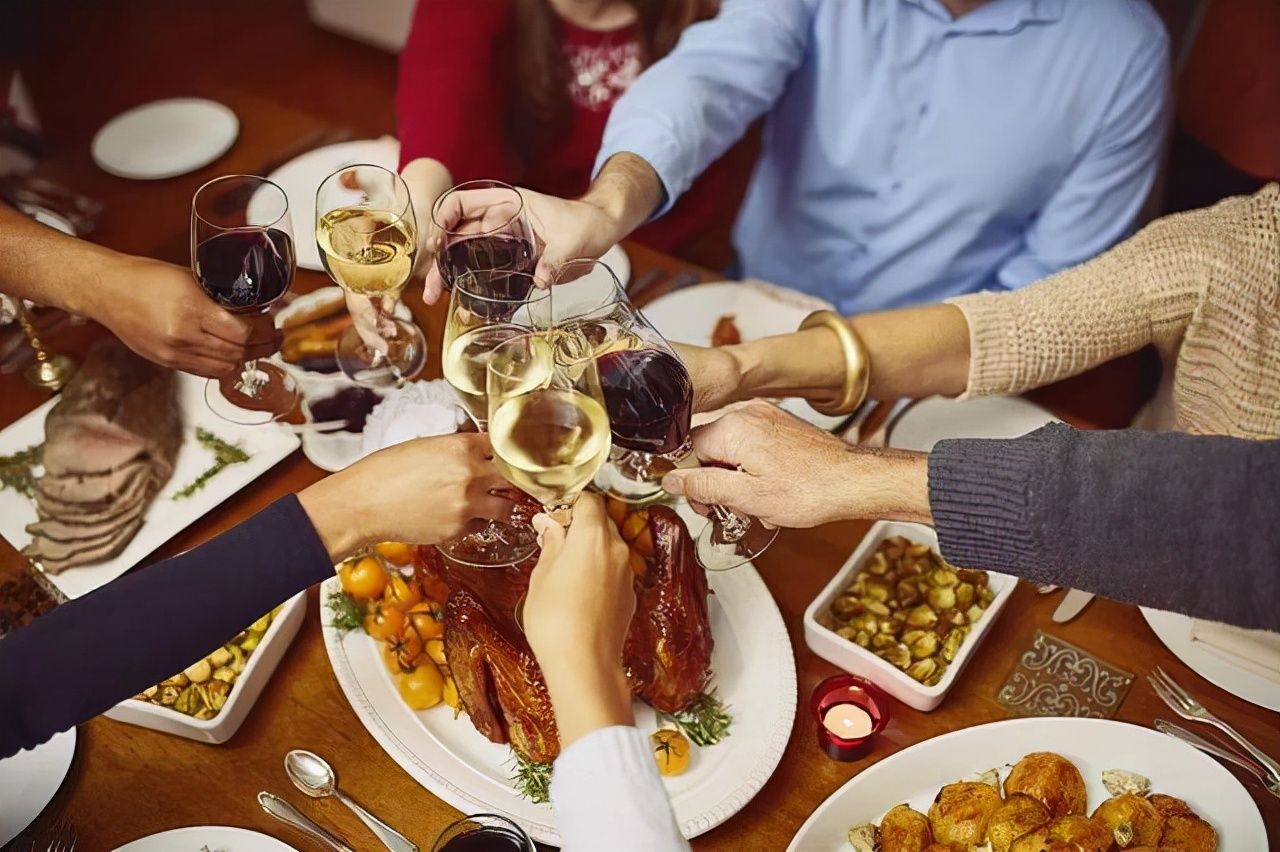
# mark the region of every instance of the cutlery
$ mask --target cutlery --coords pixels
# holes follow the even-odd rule
[[[680,273],[673,278],[670,284],[670,291],[678,290],[683,288],[700,282],[702,277],[698,274],[687,270]]]
[[[73,852],[78,840],[78,834],[74,826],[65,816],[58,818],[49,828],[45,835],[47,839],[47,846],[37,846],[37,841],[33,840],[31,844],[32,852]],[[39,842],[44,843],[44,838]]]
[[[264,176],[268,176],[297,157],[314,149],[350,139],[352,134],[349,128],[335,131],[323,126],[300,137],[274,157],[261,165],[255,173]],[[246,203],[254,190],[248,189],[241,192],[232,192],[218,198],[213,207],[218,213],[229,213]]]
[[[1262,767],[1251,761],[1217,744],[1203,738],[1173,723],[1157,718],[1154,723],[1157,730],[1209,754],[1230,762],[1246,770],[1257,778],[1270,793],[1280,798],[1280,782],[1268,778]]]
[[[1095,594],[1071,588],[1066,594],[1052,616],[1052,621],[1056,623],[1066,623],[1078,615],[1094,598]]]
[[[1057,585],[1049,584],[1042,584],[1037,586],[1037,592],[1041,595],[1049,594],[1055,591],[1059,588]]]
[[[661,279],[667,273],[663,269],[656,267],[651,269],[639,277],[634,279],[628,288],[628,292],[633,296],[642,292],[647,288]]]
[[[348,424],[348,420],[331,420],[329,421],[315,422],[299,424],[289,424],[295,434],[312,433],[327,433],[339,431],[345,428]]]
[[[324,759],[307,750],[296,749],[289,751],[285,758],[286,773],[295,786],[303,793],[314,798],[335,797],[365,823],[368,827],[391,852],[419,852],[418,847],[401,834],[379,819],[338,789],[335,771]]]
[[[1268,775],[1275,783],[1280,784],[1280,764],[1260,750],[1231,726],[1221,720],[1209,711],[1161,669],[1158,665],[1147,679],[1161,699],[1178,715],[1190,721],[1198,721],[1213,725],[1236,741],[1249,755],[1264,767]]]
[[[320,842],[331,852],[356,852],[344,840],[336,836],[300,812],[287,801],[267,791],[262,791],[257,795],[257,800],[264,811],[269,815]]]

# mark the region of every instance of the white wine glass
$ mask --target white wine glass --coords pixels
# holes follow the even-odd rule
[[[363,384],[376,386],[399,385],[420,372],[426,361],[426,342],[423,333],[413,322],[395,317],[392,312],[414,270],[418,244],[418,229],[408,189],[399,174],[378,165],[362,164],[341,168],[323,180],[316,194],[316,239],[323,265],[331,279],[350,294],[369,298],[376,316],[376,330],[367,341],[356,327],[349,328],[339,340],[335,357],[344,375]]]
[[[609,424],[594,358],[563,357],[556,343],[555,331],[514,336],[493,350],[487,368],[489,431],[495,463],[509,482],[538,500],[546,514],[562,525],[568,526],[574,503],[608,457],[611,444]]]

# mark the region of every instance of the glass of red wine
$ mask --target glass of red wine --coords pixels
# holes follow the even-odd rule
[[[474,180],[454,186],[437,200],[432,213],[437,243],[436,264],[447,289],[452,288],[456,279],[467,272],[525,273],[521,275],[490,274],[486,282],[490,294],[500,298],[522,299],[527,294],[536,262],[534,233],[530,224],[522,196],[514,187],[500,181]]]
[[[250,175],[229,175],[212,180],[197,189],[191,204],[191,266],[194,277],[206,294],[227,311],[243,315],[264,314],[285,295],[291,285],[296,266],[292,226],[287,197],[280,187],[267,179]],[[205,396],[209,408],[228,421],[249,425],[265,424],[290,413],[299,404],[300,394],[295,380],[279,365],[255,360],[247,361],[238,374],[207,382]]]
[[[678,466],[696,463],[690,435],[694,393],[688,369],[670,344],[631,303],[611,269],[598,259],[575,259],[557,269],[550,307],[558,347],[580,354],[594,353],[615,449],[596,484],[609,495],[628,502],[646,502],[662,496],[661,476]],[[745,564],[763,552],[777,536],[757,519],[717,506],[710,506],[710,522],[696,541],[699,561],[708,570],[726,570]]]
[[[517,824],[505,817],[494,814],[475,814],[454,822],[445,828],[434,843],[431,852],[535,852],[534,842]]]

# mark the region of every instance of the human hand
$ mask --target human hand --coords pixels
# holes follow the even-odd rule
[[[390,540],[432,545],[464,534],[468,521],[477,518],[505,519],[512,512],[512,501],[494,493],[510,487],[493,464],[488,436],[471,432],[415,439],[381,450],[301,491],[298,496],[334,561],[367,544]]]
[[[663,489],[701,504],[718,504],[755,517],[772,526],[807,528],[836,520],[856,518],[886,518],[930,522],[926,454],[858,447],[802,421],[771,404],[753,400],[693,432],[693,447],[700,460],[728,464],[732,469],[713,467],[674,470],[663,476]]]
[[[389,297],[372,297],[347,291],[344,291],[346,305],[354,326],[365,345],[374,351],[386,354],[389,350],[388,340],[396,335],[397,329],[392,317],[397,301]]]
[[[672,343],[674,348],[684,363],[690,375],[694,391],[693,412],[715,411],[737,400],[742,378],[741,366],[728,347],[705,347],[679,343]]]
[[[235,315],[220,307],[202,291],[188,270],[168,263],[141,257],[119,256],[101,267],[95,291],[90,297],[88,315],[102,324],[137,354],[163,366],[215,379],[238,371],[244,361],[267,356],[278,350],[281,336],[269,314],[250,316]]]
[[[568,261],[581,257],[598,258],[630,231],[603,208],[589,201],[569,200],[524,189],[519,189],[534,232],[538,260],[534,276],[546,282],[556,281],[559,267]],[[479,230],[498,229],[511,218],[509,195],[505,190],[480,189],[451,193],[442,200],[434,213],[439,225],[446,227],[464,219],[476,220]],[[426,274],[424,300],[432,305],[446,289],[437,265],[432,264]]]
[[[598,727],[633,724],[630,693],[621,664],[623,647],[635,608],[634,579],[627,563],[629,551],[606,512],[601,496],[586,492],[578,499],[568,531],[543,514],[533,519],[542,536],[542,553],[532,573],[523,612],[524,631],[546,680],[556,714],[562,747]]]

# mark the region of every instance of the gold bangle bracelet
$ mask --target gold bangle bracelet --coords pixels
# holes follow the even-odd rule
[[[850,414],[860,406],[868,393],[870,370],[870,359],[863,341],[844,318],[831,310],[819,310],[808,315],[799,326],[800,331],[820,326],[830,329],[839,339],[845,358],[845,375],[840,396],[829,402],[809,401],[809,405],[816,411],[824,415],[837,416]]]

